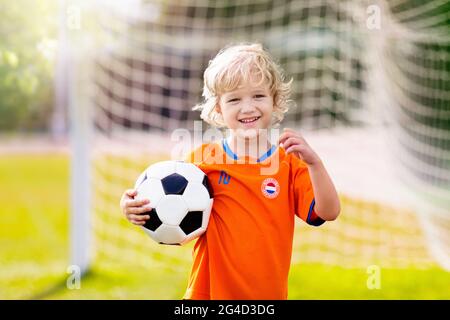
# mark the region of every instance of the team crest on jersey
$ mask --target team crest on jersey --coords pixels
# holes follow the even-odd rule
[[[263,181],[261,186],[261,190],[264,196],[271,199],[277,197],[280,191],[280,187],[278,182],[276,179],[272,178],[268,178]]]

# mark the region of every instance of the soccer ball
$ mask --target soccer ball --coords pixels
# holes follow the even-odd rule
[[[213,202],[213,193],[206,175],[194,164],[181,161],[162,161],[149,166],[138,178],[135,185],[137,192],[136,199],[149,199],[152,210],[147,213],[150,217],[142,228],[152,239],[161,244],[182,245],[198,237],[206,231]]]

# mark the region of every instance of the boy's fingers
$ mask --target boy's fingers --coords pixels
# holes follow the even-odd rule
[[[306,140],[304,139],[302,135],[295,133],[286,133],[284,136],[282,135],[279,140],[279,143],[283,144],[287,142],[286,141],[292,138],[298,139],[299,143],[307,144]]]
[[[286,153],[288,154],[294,152],[298,152],[300,157],[301,159],[302,157],[302,153],[301,155],[302,149],[303,148],[299,145],[293,145],[288,148],[287,147]]]
[[[288,128],[284,128],[283,131],[283,132],[280,136],[280,140],[281,138],[281,137],[292,136],[292,135],[297,136],[301,138],[303,138],[302,134],[292,129]]]
[[[145,224],[146,222],[147,221],[142,221],[130,220],[130,222],[136,225],[141,225],[141,226]]]
[[[284,149],[288,149],[291,145],[298,145],[302,143],[301,139],[300,139],[296,137],[290,137],[282,143],[282,145]]]
[[[143,206],[139,207],[131,207],[126,210],[127,214],[140,214],[138,215],[148,212],[149,212],[153,209],[151,207]]]
[[[145,221],[151,218],[149,217],[151,216],[147,215],[130,214],[129,214],[128,215],[129,220],[140,221]]]
[[[129,190],[125,190],[127,191],[125,192],[128,196],[133,197],[137,195],[137,190],[135,189],[127,189]]]
[[[285,140],[290,137],[294,135],[292,132],[284,132],[279,138],[279,143],[283,143],[284,141]]]
[[[137,200],[128,200],[126,203],[126,207],[140,207],[149,203],[150,203],[149,199],[141,199]]]

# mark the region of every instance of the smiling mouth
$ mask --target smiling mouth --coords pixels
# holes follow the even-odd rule
[[[257,116],[259,117],[255,117],[243,119],[238,120],[242,123],[251,123],[256,121],[261,117]]]

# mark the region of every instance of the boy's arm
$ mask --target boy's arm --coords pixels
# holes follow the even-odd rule
[[[335,220],[338,216],[340,212],[340,201],[333,183],[326,170],[321,160],[319,162],[309,165],[308,164],[308,169],[310,177],[314,192],[315,200],[314,210],[317,215],[324,220],[328,221]]]
[[[322,219],[327,221],[334,220],[338,217],[340,210],[340,201],[333,183],[326,170],[320,158],[309,145],[303,137],[303,136],[291,129],[286,128],[278,140],[285,149],[287,154],[292,153],[305,162],[308,168],[315,199],[314,212]]]

